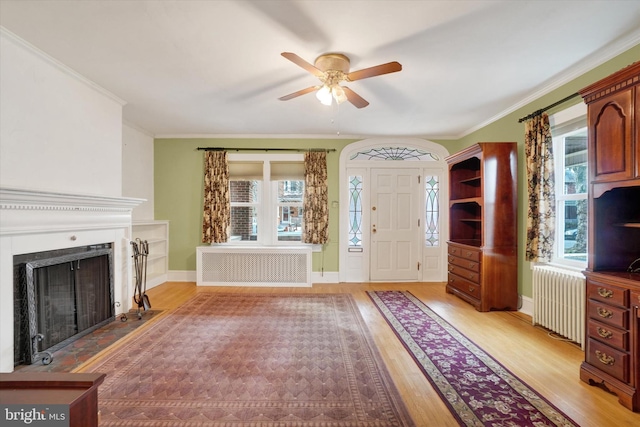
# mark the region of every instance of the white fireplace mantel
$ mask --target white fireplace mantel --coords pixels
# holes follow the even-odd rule
[[[143,199],[97,196],[47,192],[5,188],[0,188],[0,235],[8,235],[96,228],[103,228],[110,225],[116,226],[130,223],[132,209],[147,200]]]
[[[129,309],[129,301],[132,294],[130,248],[132,210],[146,200],[142,199],[37,191],[0,187],[0,372],[13,372],[13,257],[20,254],[106,243],[112,243],[114,252],[114,299],[121,304],[116,310],[116,315]]]

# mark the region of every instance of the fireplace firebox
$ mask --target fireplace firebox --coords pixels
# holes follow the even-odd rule
[[[53,352],[75,340],[112,321],[114,316],[113,249],[110,243],[95,245],[28,254],[14,255],[14,366],[42,361],[45,365],[51,363]]]

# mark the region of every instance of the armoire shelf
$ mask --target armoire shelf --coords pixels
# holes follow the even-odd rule
[[[516,310],[518,301],[517,284],[517,261],[516,194],[517,156],[515,143],[482,143],[475,144],[460,152],[448,157],[450,194],[449,208],[448,275],[447,292],[455,294],[471,304],[479,311],[500,310]]]

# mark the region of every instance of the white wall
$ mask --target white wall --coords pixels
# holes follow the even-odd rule
[[[5,187],[108,196],[122,196],[122,108],[123,102],[86,79],[15,36],[3,28],[0,34],[0,161],[0,186]]]
[[[125,197],[131,197],[147,200],[133,210],[133,221],[154,220],[154,141],[153,136],[128,124],[123,124],[122,149],[122,195]]]
[[[116,300],[121,302],[121,310],[129,300],[131,287],[129,245],[132,211],[142,201],[122,198],[123,174],[122,167],[123,145],[122,107],[124,102],[62,64],[0,27],[0,210],[0,334],[0,372],[11,372],[13,368],[13,256],[18,254],[99,243],[113,242],[114,251],[114,283]]]

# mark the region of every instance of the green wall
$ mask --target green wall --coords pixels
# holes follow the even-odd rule
[[[177,271],[194,271],[196,267],[195,248],[201,244],[201,235],[203,176],[203,153],[196,148],[217,146],[239,148],[334,148],[338,151],[328,153],[327,160],[329,180],[330,225],[329,230],[330,240],[321,253],[313,253],[313,271],[338,272],[338,208],[331,207],[331,202],[339,200],[338,180],[340,151],[355,139],[243,139],[187,138],[155,139],[154,151],[155,219],[170,221],[170,234],[169,269]],[[518,119],[558,101],[640,59],[640,44],[555,90],[498,120],[458,140],[432,140],[445,146],[452,154],[476,142],[516,141],[518,145],[519,173],[518,231],[519,239],[519,293],[531,297],[531,272],[529,263],[524,261],[524,251],[526,216],[526,180],[524,164],[524,125]],[[548,112],[552,113],[583,101],[577,97]]]
[[[559,88],[502,118],[462,138],[450,146],[450,150],[456,151],[481,141],[493,142],[504,141],[515,141],[518,145],[518,229],[519,243],[518,247],[519,293],[525,296],[532,297],[532,274],[529,262],[525,262],[525,247],[526,235],[527,205],[526,171],[524,157],[524,123],[518,123],[519,119],[528,115],[539,109],[544,108],[625,67],[640,59],[640,44],[598,67],[582,75]],[[546,112],[551,114],[581,102],[582,98],[578,96]]]
[[[329,216],[329,242],[324,246],[322,252],[313,254],[313,271],[338,272],[338,207],[333,207],[331,202],[340,200],[338,184],[340,151],[355,140],[349,139],[245,139],[185,138],[159,139],[154,140],[154,190],[155,220],[170,220],[169,269],[175,271],[196,270],[196,247],[202,245],[201,236],[203,201],[203,151],[198,151],[197,147],[264,148],[290,148],[301,149],[316,148],[337,150],[327,153],[327,164],[329,180],[328,196],[330,209]]]

